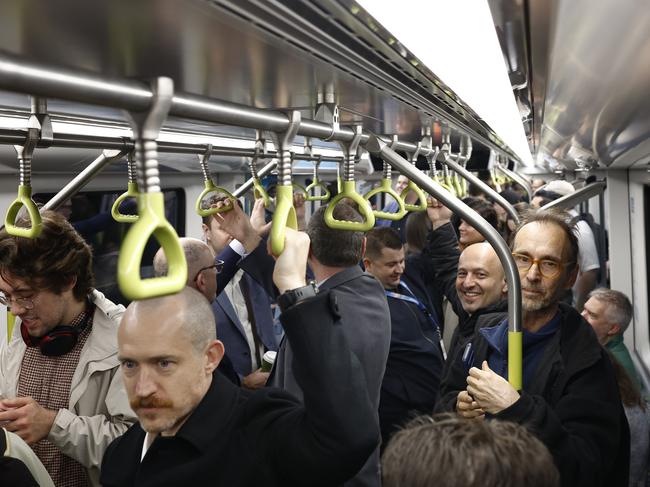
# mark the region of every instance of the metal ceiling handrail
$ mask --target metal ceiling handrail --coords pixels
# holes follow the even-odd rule
[[[504,208],[510,217],[518,225],[520,221],[519,215],[512,205],[509,202],[493,189],[479,178],[453,160],[454,156],[445,151],[441,151],[438,159],[457,173],[476,186],[491,199]]]
[[[495,167],[504,174],[509,177],[518,184],[523,187],[529,197],[529,201],[531,201],[533,196],[533,192],[529,182],[527,180],[517,173],[500,164],[496,164]]]
[[[0,88],[16,92],[62,99],[103,106],[116,107],[132,111],[144,111],[149,108],[154,94],[145,82],[130,79],[108,80],[102,75],[68,68],[54,67],[27,61],[5,52],[0,52]],[[168,115],[178,117],[263,130],[278,133],[288,130],[290,122],[286,114],[280,111],[268,110],[192,94],[174,94]],[[356,137],[351,127],[339,127],[314,120],[302,119],[297,135],[306,136],[324,140],[343,142],[351,142]],[[401,141],[393,149],[406,152],[415,152],[417,145]],[[366,144],[371,134],[363,132],[360,144]],[[421,155],[428,156],[428,150],[421,150]]]
[[[579,189],[574,192],[559,198],[541,207],[542,210],[546,210],[554,208],[561,209],[570,209],[590,199],[603,193],[607,186],[606,181],[596,181]]]
[[[381,157],[427,192],[439,200],[452,211],[460,216],[480,232],[492,246],[497,254],[503,267],[508,288],[508,324],[509,328],[508,341],[508,381],[519,391],[522,386],[522,313],[521,286],[518,270],[508,246],[496,229],[460,200],[396,153],[384,141],[377,137],[371,136],[366,144],[366,149],[370,152]]]

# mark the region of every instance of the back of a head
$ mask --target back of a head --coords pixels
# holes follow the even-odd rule
[[[406,242],[408,247],[408,252],[421,252],[425,245],[428,232],[431,228],[431,224],[427,212],[416,212],[409,215],[406,222],[405,231]]]
[[[364,233],[359,231],[332,229],[324,221],[325,206],[321,206],[310,218],[306,231],[311,241],[311,252],[314,258],[324,266],[337,267],[350,267],[356,265],[361,261]],[[333,212],[334,219],[358,222],[363,221],[361,215],[352,207],[344,203],[338,203]]]
[[[560,483],[558,471],[547,448],[521,425],[504,421],[469,421],[454,415],[444,415],[436,417],[424,416],[411,422],[391,439],[382,457],[382,473],[383,487],[513,487],[558,487]]]
[[[206,265],[207,261],[213,259],[210,247],[204,242],[196,238],[182,237],[179,240],[185,256],[188,269],[187,285],[192,286],[194,278],[199,270]],[[162,246],[154,256],[153,264],[155,277],[167,276],[168,272],[168,263]]]
[[[371,261],[379,259],[381,256],[384,248],[389,248],[395,250],[401,249],[403,245],[399,235],[397,231],[390,227],[376,227],[366,233],[366,248],[365,257]]]
[[[92,269],[92,252],[89,246],[61,214],[47,210],[41,213],[42,229],[38,237],[30,238],[11,236],[4,228],[0,233],[0,274],[3,278],[9,275],[23,280],[35,288],[47,289],[58,294],[75,278],[76,283],[73,289],[74,298],[81,300],[90,293],[94,284]],[[15,224],[21,227],[28,227],[30,223],[25,219],[20,219]]]

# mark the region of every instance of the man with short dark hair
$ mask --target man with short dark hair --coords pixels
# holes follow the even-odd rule
[[[629,457],[629,432],[611,363],[589,326],[574,308],[559,303],[563,292],[572,286],[577,275],[578,241],[563,212],[542,211],[530,215],[514,235],[512,253],[520,275],[522,295],[523,347],[523,390],[517,391],[507,382],[508,332],[508,316],[496,326],[478,329],[461,353],[457,354],[441,387],[441,407],[466,418],[479,419],[486,417],[513,421],[526,426],[548,447],[560,472],[563,487],[626,485],[628,481]]]
[[[381,287],[372,276],[362,271],[358,264],[363,255],[365,245],[364,232],[333,229],[326,224],[324,218],[326,207],[322,206],[308,219],[307,232],[311,240],[308,262],[319,290],[335,290],[343,328],[353,354],[359,361],[364,371],[367,391],[376,412],[379,405],[380,390],[386,364],[390,340],[390,322],[387,302]],[[260,282],[268,293],[274,293],[273,281],[274,267],[254,227],[241,211],[236,208],[231,212],[219,214],[222,227],[239,241],[244,242],[245,256],[238,265]],[[283,339],[268,384],[281,388],[302,399],[302,388],[298,380],[299,371],[294,369],[293,347],[290,341]],[[379,447],[369,458],[362,470],[344,486],[380,486],[379,459]],[[361,216],[355,209],[344,203],[339,203],[332,212],[336,220],[361,221]],[[334,351],[330,360],[337,360],[337,355]]]
[[[318,291],[304,282],[309,240],[306,234],[287,229],[284,250],[276,263],[274,281],[280,293],[281,318],[287,335],[293,346],[297,378],[304,395],[304,405],[292,395],[278,389],[266,388],[250,391],[237,388],[214,371],[223,355],[224,345],[217,340],[212,310],[202,295],[189,288],[175,295],[132,303],[126,311],[118,333],[119,355],[129,399],[140,421],[109,447],[102,465],[102,486],[174,486],[187,485],[258,486],[339,485],[358,471],[378,441],[378,429],[366,390],[364,374],[348,345],[340,318],[336,292]]]
[[[623,339],[623,335],[630,323],[633,315],[632,305],[628,298],[622,293],[613,289],[598,288],[591,292],[583,310],[582,315],[592,327],[601,345],[605,347],[618,361],[624,367],[630,378],[641,389],[640,377]]]
[[[379,412],[382,440],[385,446],[394,431],[414,415],[431,412],[436,402],[440,377],[444,363],[444,356],[438,319],[430,302],[423,283],[413,277],[417,272],[405,277],[405,257],[402,242],[396,231],[388,227],[378,227],[368,232],[364,265],[368,273],[373,275],[383,286],[390,312],[391,328],[390,350],[381,389]]]
[[[17,434],[32,447],[57,486],[98,485],[101,458],[110,442],[125,431],[134,420],[118,369],[116,332],[124,308],[111,302],[93,288],[92,255],[90,248],[63,216],[51,211],[43,211],[42,216],[42,231],[36,238],[15,237],[2,230],[0,237],[0,303],[7,306],[18,319],[11,337],[0,349],[0,422],[6,429]]]
[[[402,430],[396,433],[383,454],[382,461],[383,487],[429,486],[446,487],[560,487],[559,474],[546,447],[522,426],[508,421],[469,421],[449,415],[423,416],[412,421]]]

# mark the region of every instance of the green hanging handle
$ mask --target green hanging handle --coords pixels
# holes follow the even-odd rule
[[[33,152],[39,140],[40,124],[35,115],[29,117],[27,135],[24,145],[14,145],[19,165],[19,183],[16,199],[12,202],[7,211],[5,219],[5,227],[8,234],[26,238],[35,238],[40,234],[42,227],[42,221],[39,211],[31,197],[32,192],[31,183],[31,164]],[[20,227],[15,225],[19,211],[22,206],[24,206],[31,221],[31,227]]]
[[[296,230],[298,229],[296,213],[293,204],[293,187],[281,185],[276,187],[276,208],[273,217],[271,229],[271,250],[273,254],[277,256],[281,254],[284,249],[285,235],[286,226]]]
[[[263,132],[259,130],[256,130],[256,138],[254,154],[249,163],[249,167],[251,172],[251,176],[253,181],[253,195],[255,200],[262,199],[264,204],[264,208],[271,209],[272,201],[262,184],[259,178],[257,163],[259,157],[266,157],[266,142],[263,136]]]
[[[336,229],[356,231],[367,231],[374,227],[375,223],[375,215],[369,202],[361,195],[356,190],[356,185],[355,181],[342,181],[342,191],[337,194],[329,203],[324,214],[324,222],[331,228]],[[344,198],[350,199],[358,205],[358,211],[365,220],[360,222],[341,220],[334,219],[333,212],[335,207]]]
[[[126,298],[132,300],[140,300],[180,292],[186,285],[188,272],[186,259],[176,232],[165,217],[164,196],[161,191],[158,167],[158,151],[157,140],[172,103],[173,95],[173,82],[171,78],[159,77],[154,80],[151,86],[153,95],[150,109],[144,112],[129,112],[133,133],[137,178],[141,183],[137,201],[139,218],[130,228],[122,244],[118,259],[117,278],[120,289]],[[140,266],[147,243],[152,235],[157,239],[166,255],[169,270],[166,276],[147,279],[142,279],[140,275]]]
[[[122,214],[119,210],[120,205],[128,198],[137,198],[139,192],[136,175],[134,156],[133,151],[127,155],[127,172],[128,176],[127,191],[118,197],[111,208],[111,214],[114,220],[121,223],[133,223],[138,220],[138,215],[128,215]]]
[[[218,213],[226,212],[233,209],[233,203],[236,199],[229,191],[222,187],[216,186],[211,178],[208,166],[208,161],[212,153],[212,144],[207,144],[207,150],[202,154],[198,154],[199,164],[200,162],[204,180],[204,189],[196,200],[195,206],[195,210],[198,215],[202,217],[206,217]],[[224,205],[220,207],[216,207],[210,204],[208,205],[203,204],[204,197],[212,193],[216,193],[224,195],[226,200]]]
[[[377,210],[373,210],[373,213],[376,218],[395,221],[400,220],[406,215],[407,211],[404,202],[400,196],[396,193],[392,187],[392,180],[389,176],[388,178],[382,178],[380,185],[364,195],[364,199],[369,202],[370,199],[374,196],[381,193],[391,196],[398,204],[398,210],[394,213]]]
[[[452,178],[452,181],[454,189],[455,194],[460,198],[463,198],[465,195],[462,183],[458,174],[454,174]]]
[[[276,151],[278,175],[278,183],[276,187],[276,207],[273,215],[270,234],[271,238],[270,246],[273,255],[278,256],[284,251],[286,228],[298,229],[296,213],[293,203],[292,164],[293,156],[291,151],[293,142],[300,127],[301,115],[299,111],[293,109],[289,114],[289,122],[286,130],[280,133],[270,132]]]
[[[399,197],[404,201],[409,192],[414,192],[418,199],[418,203],[414,204],[404,203],[406,211],[418,212],[419,211],[426,211],[427,207],[427,199],[426,195],[413,181],[409,180],[407,187],[403,189]],[[409,155],[409,162],[415,166],[421,147],[421,142],[417,143],[416,151]]]
[[[31,186],[20,184],[18,188],[17,198],[12,202],[6,214],[5,221],[5,227],[8,234],[15,236],[29,238],[35,238],[40,234],[42,227],[41,217],[38,209],[31,198]],[[31,227],[20,227],[15,225],[16,219],[20,209],[24,205],[31,221]]]
[[[181,290],[187,282],[187,266],[184,253],[175,230],[165,218],[164,199],[163,192],[141,193],[137,195],[138,201],[139,218],[130,229],[122,244],[118,259],[118,281],[122,292],[129,300],[138,300],[175,293]],[[164,251],[168,264],[168,272],[166,276],[147,279],[140,278],[140,267],[142,258],[147,242],[152,235],[157,239]]]
[[[329,200],[331,195],[329,190],[326,185],[321,182],[319,178],[319,167],[321,163],[321,157],[319,154],[314,164],[314,172],[313,179],[312,183],[308,185],[305,189],[306,196],[305,199],[307,201],[325,201]],[[321,192],[320,196],[315,195],[315,189],[320,188]],[[312,190],[314,192],[313,197],[311,194]]]

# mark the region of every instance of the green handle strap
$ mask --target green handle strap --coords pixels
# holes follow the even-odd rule
[[[264,207],[268,209],[271,205],[271,199],[268,194],[266,190],[258,179],[253,179],[253,195],[255,200],[262,199],[264,204]]]
[[[329,203],[325,211],[324,218],[325,222],[330,228],[355,231],[367,231],[374,227],[375,223],[375,216],[369,202],[356,191],[355,181],[342,181],[342,191],[337,194]],[[359,212],[365,221],[359,222],[340,220],[336,220],[333,216],[334,207],[344,198],[348,198],[357,203]]]
[[[293,205],[293,186],[280,185],[276,187],[276,208],[273,216],[271,230],[271,248],[272,254],[279,256],[284,249],[285,241],[285,230],[287,226],[297,230],[298,227],[295,209]]]
[[[131,300],[140,300],[179,292],[185,287],[187,280],[187,265],[184,253],[175,230],[165,218],[164,199],[163,192],[143,193],[138,195],[138,202],[139,218],[129,230],[119,252],[117,274],[119,286],[125,297]],[[140,267],[143,254],[147,243],[152,234],[157,239],[164,251],[168,264],[168,275],[144,280],[140,276]]]
[[[389,220],[400,220],[406,215],[407,211],[404,203],[400,196],[394,191],[391,185],[392,181],[389,179],[383,178],[379,187],[373,189],[364,195],[364,199],[368,201],[374,196],[381,193],[387,194],[393,198],[398,204],[398,211],[392,213],[379,210],[373,210],[374,217]]]
[[[230,211],[233,208],[232,203],[236,198],[226,189],[218,186],[215,186],[211,179],[210,180],[205,181],[205,188],[198,197],[195,206],[196,213],[200,216],[205,217],[218,213]],[[203,208],[201,204],[205,196],[212,192],[218,192],[224,194],[230,202],[218,208],[214,207],[208,208]]]
[[[457,196],[458,197],[462,198],[465,196],[463,188],[463,186],[458,175],[459,174],[454,174],[453,178],[452,179],[454,190]]]
[[[523,382],[522,377],[522,364],[523,342],[523,333],[508,331],[508,381],[517,391],[521,391]]]
[[[409,181],[408,186],[401,192],[400,196],[403,201],[410,191],[415,192],[418,197],[418,204],[410,204],[404,203],[406,211],[426,211],[427,207],[427,198],[425,193],[415,184],[411,181]]]
[[[11,204],[6,214],[5,221],[5,227],[8,234],[15,236],[29,238],[35,238],[40,234],[42,226],[40,212],[31,198],[31,186],[27,185],[19,185],[17,197]],[[15,226],[16,219],[21,206],[25,207],[31,221],[31,227],[26,228]]]
[[[114,220],[121,223],[133,223],[138,220],[138,215],[125,215],[119,212],[119,208],[121,204],[125,200],[130,197],[137,198],[139,192],[137,182],[133,182],[129,181],[127,185],[127,191],[118,197],[114,203],[111,209],[111,214]]]
[[[318,178],[314,178],[313,182],[305,188],[306,195],[305,200],[308,201],[327,201],[331,195],[329,190]],[[324,193],[319,196],[311,195],[311,191],[317,189],[315,188],[320,188],[322,193]]]

